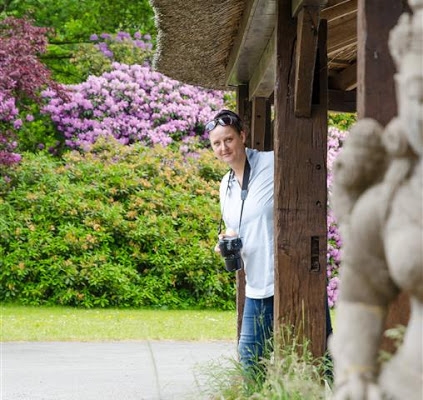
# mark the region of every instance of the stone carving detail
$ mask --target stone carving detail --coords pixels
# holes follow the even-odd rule
[[[394,400],[423,400],[423,394],[423,149],[423,0],[409,0],[413,15],[404,14],[391,32],[389,46],[398,71],[395,77],[398,108],[398,114],[384,130],[377,121],[369,119],[360,120],[353,128],[334,166],[334,183],[332,203],[344,243],[342,261],[340,292],[335,333],[331,339],[330,346],[333,355],[335,376],[334,399],[339,400],[389,399]],[[378,361],[378,352],[383,333],[384,321],[390,304],[402,290],[410,295],[411,312],[403,343],[390,360],[380,365]]]

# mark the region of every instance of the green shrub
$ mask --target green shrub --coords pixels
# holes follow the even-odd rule
[[[343,131],[348,130],[352,127],[351,126],[355,124],[357,120],[357,114],[355,113],[345,113],[333,112],[329,112],[328,115],[328,122],[329,126],[335,127]]]
[[[64,142],[63,136],[55,127],[50,117],[40,112],[40,106],[35,103],[28,100],[19,115],[22,122],[22,127],[14,131],[17,137],[17,149],[20,153],[28,151],[29,152],[37,152],[41,149],[49,149],[54,150],[54,154],[60,155],[63,145],[58,145]]]
[[[146,306],[176,308],[193,307],[235,309],[235,276],[225,272],[223,261],[213,250],[216,240],[219,218],[218,181],[225,171],[224,166],[215,161],[210,151],[202,149],[196,157],[187,158],[177,149],[158,147],[151,149],[138,145],[124,146],[114,141],[102,140],[86,153],[71,152],[65,154],[62,162],[44,153],[26,154],[21,164],[10,173],[10,182],[0,185],[0,283],[0,300],[15,300],[25,304],[58,304],[88,307],[127,307]]]

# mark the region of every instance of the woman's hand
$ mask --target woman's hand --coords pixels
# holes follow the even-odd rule
[[[223,239],[226,237],[232,237],[237,236],[237,234],[234,230],[230,229],[229,229],[224,233],[220,233],[218,237],[219,241]],[[220,251],[219,242],[215,245],[214,251],[219,254],[221,253]]]

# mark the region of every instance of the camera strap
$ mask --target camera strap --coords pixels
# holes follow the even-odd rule
[[[239,224],[238,233],[239,236],[240,234],[240,230],[243,211],[245,199],[247,198],[248,192],[248,186],[251,168],[249,163],[248,158],[246,158],[244,168],[243,178],[241,190],[241,198],[242,202],[241,207]]]
[[[250,175],[251,170],[250,163],[246,157],[244,168],[243,179],[241,189],[241,202],[242,200],[240,215],[239,226],[238,231],[238,235],[240,234],[240,230],[245,199],[247,198],[248,192],[248,186]],[[222,229],[223,219],[224,208],[226,201],[227,195],[231,181],[234,177],[234,172],[235,171],[231,170],[228,179],[228,183],[225,194],[225,199],[218,231],[218,234],[220,234]]]

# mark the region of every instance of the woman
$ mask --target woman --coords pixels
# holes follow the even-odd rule
[[[238,348],[240,361],[245,370],[255,366],[264,354],[271,337],[273,329],[274,262],[273,204],[274,170],[274,152],[261,152],[245,147],[246,135],[238,115],[228,110],[222,110],[204,127],[209,135],[210,142],[215,155],[218,159],[228,164],[230,171],[223,177],[220,188],[220,197],[222,218],[226,226],[226,232],[219,235],[219,239],[226,237],[240,236],[242,243],[241,256],[243,261],[246,279],[246,296],[240,338]],[[243,181],[246,177],[246,190],[242,191]],[[220,251],[217,245],[215,250]]]

